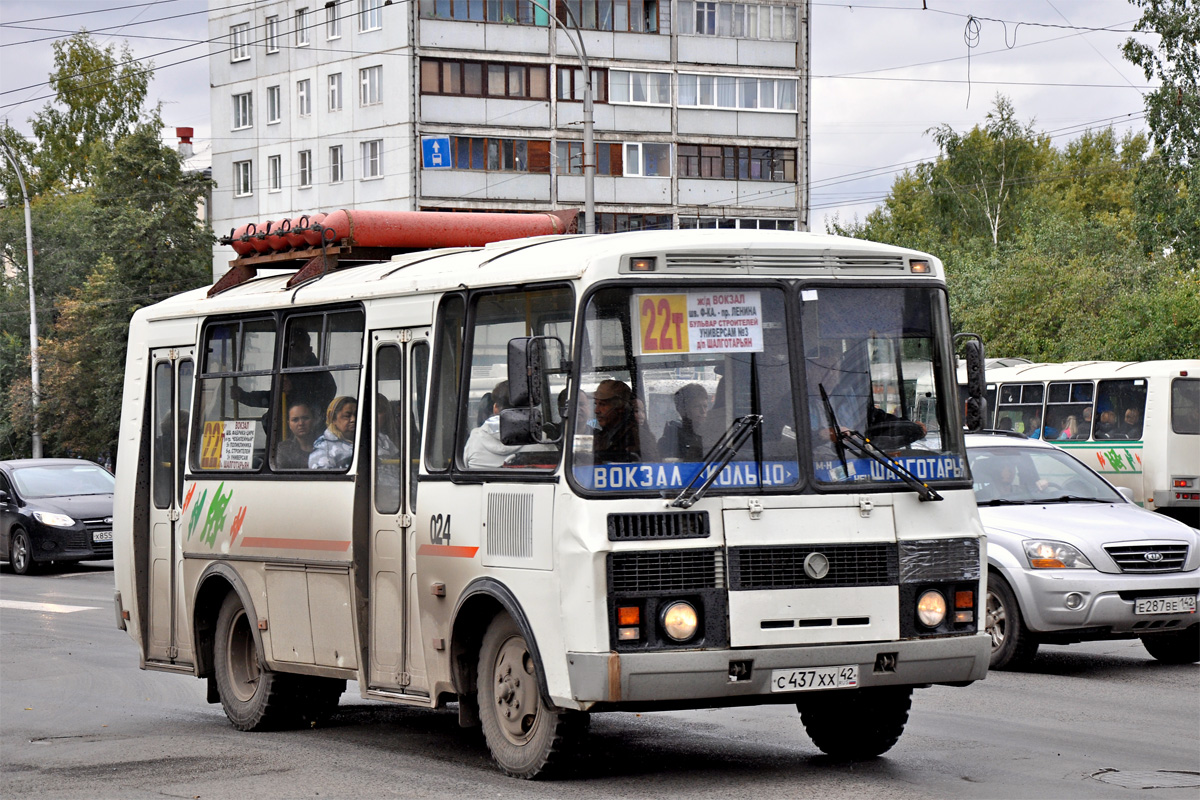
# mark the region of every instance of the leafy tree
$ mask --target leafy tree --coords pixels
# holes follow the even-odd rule
[[[143,107],[153,69],[152,63],[141,63],[135,60],[127,43],[118,53],[114,45],[101,48],[85,30],[74,36],[53,43],[55,67],[49,80],[57,104],[49,103],[31,119],[38,146],[34,159],[34,172],[39,193],[56,184],[71,188],[89,184],[94,160],[117,140],[130,133],[144,118]]]

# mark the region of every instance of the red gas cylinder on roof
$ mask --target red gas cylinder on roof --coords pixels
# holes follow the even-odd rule
[[[340,242],[344,240],[353,246],[416,249],[447,247],[479,246],[496,241],[532,236],[567,233],[573,230],[577,211],[534,213],[463,213],[457,212],[344,210],[331,213],[321,221],[320,228],[329,229],[324,235],[326,241]],[[313,237],[308,237],[311,244],[320,243]]]
[[[231,232],[230,239],[230,243],[235,252],[240,256],[245,255],[249,255],[255,252],[251,242],[251,238],[257,230],[257,225],[252,222],[241,225]]]
[[[288,249],[290,245],[287,238],[287,234],[290,230],[291,224],[290,219],[285,218],[271,223],[269,232],[265,238],[271,251],[280,251]]]
[[[325,220],[327,215],[323,213],[314,213],[309,216],[309,225],[301,230],[301,235],[305,244],[311,247],[321,246],[322,242],[322,234],[321,230],[318,226]]]

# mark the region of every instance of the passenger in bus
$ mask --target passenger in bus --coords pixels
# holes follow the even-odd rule
[[[1043,425],[1041,412],[1037,410],[1026,413],[1025,432],[1025,437],[1033,439],[1053,439],[1058,437],[1058,430],[1048,425]]]
[[[465,465],[469,468],[498,468],[503,466],[507,458],[521,449],[522,445],[505,445],[500,438],[500,412],[509,407],[508,381],[501,381],[491,392],[491,414],[476,428],[471,431],[464,449],[463,458]]]
[[[284,373],[280,376],[281,388],[285,403],[298,402],[307,402],[317,409],[323,408],[333,399],[337,389],[335,380],[330,372],[322,370],[312,372]],[[287,368],[317,366],[319,361],[311,346],[307,332],[293,328],[284,364]],[[233,400],[252,407],[267,408],[270,404],[271,391],[248,391],[234,384],[229,393]]]
[[[276,449],[274,464],[276,469],[308,469],[310,456],[314,448],[314,443],[317,437],[316,414],[307,401],[289,402],[287,412],[288,438],[279,444]]]
[[[637,422],[634,413],[634,398],[630,387],[621,380],[607,379],[600,382],[593,394],[593,400],[595,412],[593,442],[593,455],[596,462],[634,462],[642,460]]]
[[[687,461],[701,461],[706,451],[703,432],[707,428],[706,421],[709,408],[709,397],[704,387],[698,383],[692,383],[684,386],[674,393],[674,403],[680,419],[668,421],[664,428],[663,435],[658,441],[658,450],[661,458]]]
[[[1115,412],[1111,409],[1107,408],[1101,411],[1099,419],[1095,425],[1094,438],[1106,440],[1116,438],[1117,420]]]
[[[640,448],[640,459],[645,462],[652,462],[660,460],[657,445],[657,441],[648,424],[648,415],[645,403],[641,397],[634,397],[634,418],[637,426]]]
[[[1085,440],[1089,438],[1091,434],[1093,418],[1093,411],[1091,406],[1085,406],[1082,410],[1081,415],[1078,421],[1078,426],[1073,431],[1073,438],[1078,440],[1081,439]]]
[[[315,440],[313,450],[309,458],[309,469],[342,470],[348,468],[352,461],[357,417],[357,401],[352,397],[340,396],[333,399],[329,404],[326,415],[326,430]]]
[[[1066,440],[1078,438],[1077,433],[1080,427],[1080,424],[1076,415],[1068,415],[1057,438],[1061,440]]]
[[[1119,438],[1132,440],[1141,438],[1143,427],[1141,414],[1140,410],[1136,407],[1131,406],[1125,410],[1123,423],[1118,430],[1119,432]]]

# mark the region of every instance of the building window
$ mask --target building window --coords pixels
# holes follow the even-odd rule
[[[556,148],[556,173],[560,175],[583,175],[583,146],[581,141],[558,140]],[[621,176],[623,172],[623,144],[596,143],[596,174],[604,176]]]
[[[528,0],[441,0],[420,0],[420,13],[422,17],[440,19],[450,19],[468,21],[482,21],[511,24],[547,26],[549,23],[548,12]],[[549,6],[547,2],[541,0],[543,6]]]
[[[282,184],[281,156],[277,155],[268,156],[268,190],[271,192],[281,192]]]
[[[463,170],[550,173],[549,141],[485,137],[452,137],[453,168]]]
[[[307,8],[301,8],[296,10],[294,17],[295,23],[295,42],[296,46],[307,46],[310,44],[309,31],[309,12]]]
[[[234,170],[234,196],[239,198],[253,195],[252,170],[252,160],[234,162],[233,166]]]
[[[297,82],[297,112],[299,116],[307,116],[311,115],[311,81],[307,79]]]
[[[233,121],[232,128],[235,130],[249,128],[253,126],[253,112],[252,93],[247,92],[233,95]]]
[[[671,146],[669,143],[626,143],[624,151],[624,176],[659,177],[670,177]]]
[[[381,103],[381,98],[382,65],[360,69],[360,105],[365,106]]]
[[[556,16],[565,25],[572,27],[566,7],[570,8],[580,27],[586,29],[623,32],[642,32],[653,33],[659,30],[658,7],[657,0],[556,0]]]
[[[671,74],[663,72],[633,72],[610,70],[609,97],[611,103],[625,103],[659,105],[671,105]]]
[[[679,220],[679,229],[746,229],[796,231],[796,223],[795,219],[766,218],[686,217],[681,216]]]
[[[757,148],[711,145],[696,145],[678,144],[677,149],[678,173],[680,177],[760,181],[783,181],[794,182],[796,178],[796,150],[789,148]]]
[[[282,114],[281,107],[281,87],[277,85],[267,87],[268,119],[268,124],[275,124],[280,122]]]
[[[338,145],[329,147],[330,179],[330,183],[334,184],[340,183],[344,180],[343,171],[344,155],[343,146]]]
[[[700,107],[793,111],[797,109],[796,83],[794,79],[763,78],[746,76],[703,75],[682,73],[678,75],[680,107]]]
[[[359,0],[359,31],[363,32],[380,29],[382,28],[382,12],[383,0]],[[479,4],[483,0],[475,0]]]
[[[511,64],[469,61],[422,60],[421,65],[421,91],[425,94],[536,99],[548,99],[549,72],[548,67],[523,64]]]
[[[707,2],[703,1],[679,0],[678,34],[687,34],[746,38],[764,40],[797,41],[797,8],[793,6]]]
[[[230,50],[232,62],[244,61],[250,59],[250,32],[248,23],[231,25],[231,46]]]
[[[278,16],[268,16],[265,21],[265,49],[268,54],[279,52],[279,20]]]
[[[361,143],[362,176],[364,180],[380,178],[383,174],[382,167],[382,140],[369,140]]]
[[[556,95],[558,100],[577,102],[582,102],[585,88],[582,69],[560,66],[556,70]],[[593,103],[608,103],[608,70],[602,68],[598,69],[594,68],[590,70],[593,92]]]
[[[596,213],[596,224],[595,228],[598,233],[613,233],[642,230],[669,230],[674,226],[671,214],[641,214],[607,213]]]
[[[336,73],[328,76],[328,111],[337,111],[341,110],[343,106],[342,95],[342,77],[341,73]]]
[[[332,40],[340,38],[340,17],[337,2],[330,2],[325,5],[326,17],[326,36],[327,40]]]
[[[298,184],[300,188],[310,188],[312,184],[313,171],[312,156],[312,150],[303,150],[298,152]]]

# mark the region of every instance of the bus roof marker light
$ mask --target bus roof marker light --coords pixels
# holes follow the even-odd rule
[[[650,272],[656,270],[656,257],[642,257],[640,258],[631,258],[629,264],[629,270],[632,272]]]
[[[931,274],[932,272],[930,262],[925,260],[912,260],[910,263],[910,272],[914,274]]]

